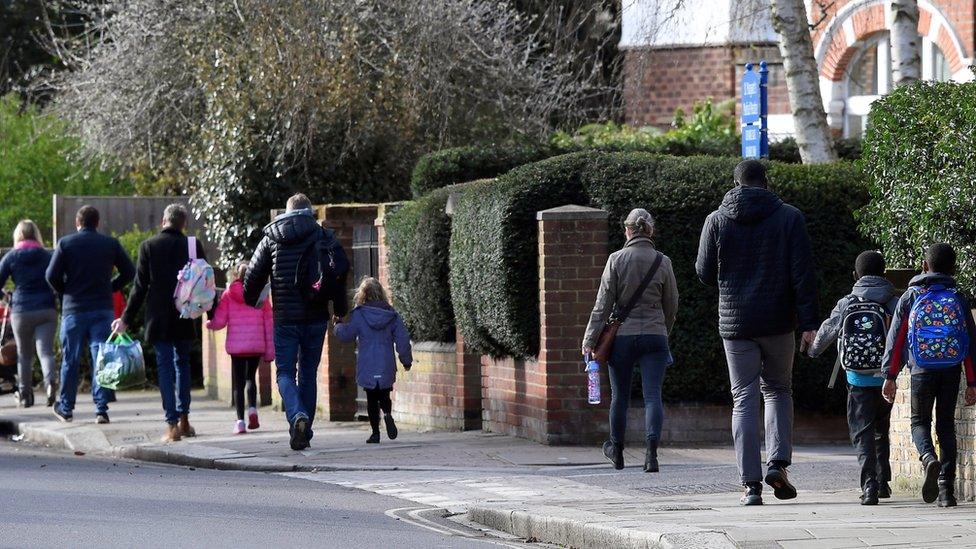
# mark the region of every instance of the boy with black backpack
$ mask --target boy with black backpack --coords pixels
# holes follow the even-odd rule
[[[954,277],[957,253],[947,244],[934,244],[927,251],[922,274],[912,279],[909,287],[898,303],[890,330],[884,359],[887,379],[883,388],[884,398],[893,403],[897,389],[895,380],[903,366],[908,364],[911,371],[911,420],[912,436],[924,468],[922,499],[928,504],[938,499],[938,507],[952,507],[957,504],[954,492],[957,451],[955,431],[955,411],[959,390],[961,370],[965,371],[967,386],[965,396],[966,406],[976,404],[976,378],[973,367],[973,357],[976,350],[976,328],[969,303],[957,290]],[[936,411],[936,430],[942,455],[937,459],[931,433],[933,404]]]
[[[840,299],[829,317],[821,326],[809,352],[810,357],[820,356],[836,339],[838,351],[838,357],[830,384],[832,388],[840,367],[844,368],[848,384],[847,412],[851,441],[857,451],[861,470],[861,505],[877,505],[880,498],[890,498],[889,432],[891,405],[882,395],[883,375],[883,357],[886,346],[888,324],[898,302],[895,287],[884,278],[885,262],[883,257],[878,251],[864,251],[856,258],[854,277],[856,282],[850,294]]]

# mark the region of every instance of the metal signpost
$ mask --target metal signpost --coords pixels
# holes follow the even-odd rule
[[[742,103],[741,130],[742,136],[741,153],[743,158],[768,158],[768,128],[767,124],[768,108],[767,82],[768,78],[768,70],[766,62],[762,61],[759,65],[758,73],[753,70],[753,64],[748,62],[745,66],[745,72],[742,78]]]

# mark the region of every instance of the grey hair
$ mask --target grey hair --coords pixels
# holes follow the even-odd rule
[[[164,209],[163,216],[163,224],[174,228],[182,230],[186,228],[188,216],[187,209],[182,204],[174,203],[169,205]]]
[[[642,208],[635,208],[629,213],[624,222],[624,226],[632,230],[635,235],[652,236],[655,229],[655,221],[652,215],[646,210]]]
[[[290,212],[292,211],[304,209],[312,209],[312,204],[308,197],[302,193],[298,193],[288,198],[286,205],[286,211]]]

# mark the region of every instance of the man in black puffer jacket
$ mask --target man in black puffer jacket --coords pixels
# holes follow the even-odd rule
[[[802,333],[801,352],[812,343],[818,326],[817,295],[809,240],[802,212],[784,202],[767,188],[765,168],[759,161],[745,160],[735,168],[736,187],[727,193],[720,207],[706,219],[701,235],[696,270],[701,282],[719,288],[719,331],[723,339],[728,363],[733,401],[733,435],[741,481],[747,490],[741,500],[742,505],[761,505],[762,477],[759,418],[760,395],[765,404],[765,427],[768,470],[765,479],[778,499],[791,499],[797,494],[787,478],[786,467],[791,464],[793,408],[791,389],[795,347],[794,332],[798,326]]]
[[[246,303],[255,306],[270,276],[274,319],[274,337],[278,385],[290,430],[292,450],[306,449],[312,436],[311,425],[316,411],[317,399],[316,387],[318,366],[331,313],[326,306],[309,303],[296,284],[296,277],[301,259],[309,246],[318,241],[334,239],[333,233],[322,228],[313,215],[309,199],[303,194],[297,194],[288,199],[286,211],[263,229],[264,236],[255,251],[244,279],[244,298]],[[346,291],[344,286],[336,289],[330,298],[335,316],[344,316],[347,311]]]

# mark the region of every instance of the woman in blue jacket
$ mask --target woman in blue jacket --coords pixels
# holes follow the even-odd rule
[[[48,406],[53,405],[57,392],[56,371],[54,365],[54,340],[57,324],[57,316],[54,293],[45,280],[45,273],[52,255],[44,246],[40,230],[32,220],[21,220],[13,233],[14,248],[0,260],[0,288],[6,285],[8,279],[12,279],[15,285],[11,309],[11,321],[18,352],[18,394],[20,407],[30,407],[34,404],[32,367],[36,351],[41,363]]]
[[[341,341],[348,342],[357,341],[357,383],[365,390],[367,397],[367,409],[372,432],[366,443],[378,443],[380,439],[379,428],[380,408],[384,413],[384,419],[388,436],[391,440],[397,438],[397,429],[391,414],[392,404],[390,396],[396,377],[395,350],[406,371],[410,370],[412,363],[410,336],[401,317],[390,304],[383,286],[374,278],[368,277],[363,279],[354,297],[355,308],[350,314],[349,322],[344,323],[335,318],[335,334]]]

